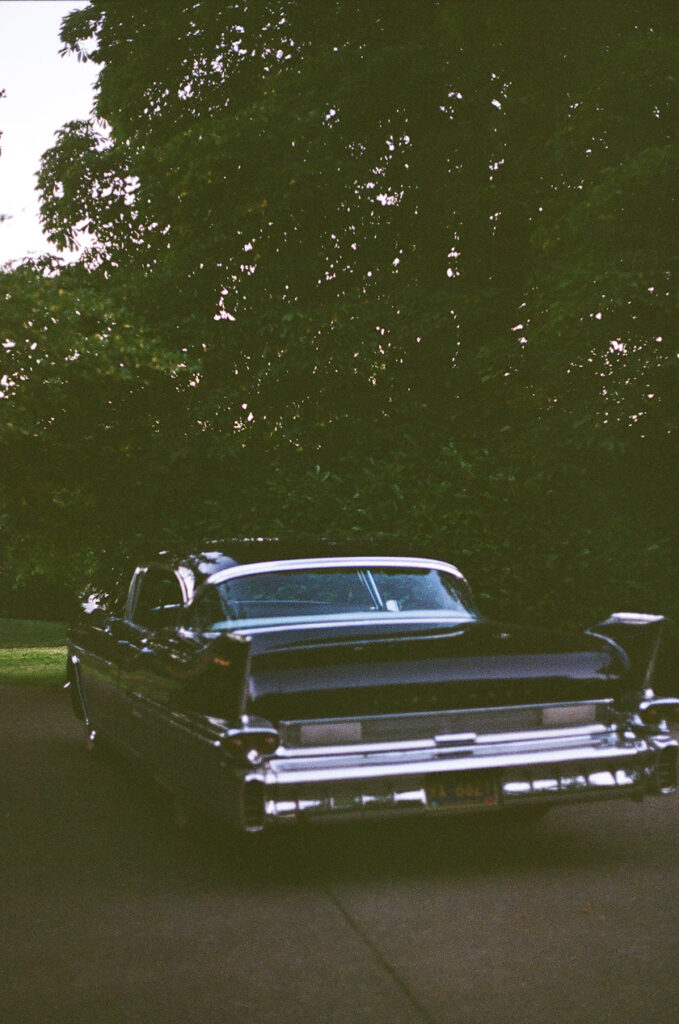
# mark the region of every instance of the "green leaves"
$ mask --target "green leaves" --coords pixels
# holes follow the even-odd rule
[[[679,419],[676,327],[677,29],[665,8],[602,0],[596,11],[581,4],[447,4],[393,0],[388,9],[342,0],[330,4],[181,2],[162,5],[96,0],[64,21],[64,44],[102,66],[93,118],[66,125],[44,158],[40,179],[44,225],[57,245],[80,252],[76,266],[24,267],[3,278],[5,337],[0,433],[7,469],[4,505],[10,535],[36,541],[12,546],[14,565],[78,562],[114,566],[119,555],[208,536],[284,532],[378,534],[460,560],[501,611],[516,603],[575,612],[584,600],[596,606],[627,582],[639,548],[650,602],[670,589],[651,550],[672,532],[667,517]]]

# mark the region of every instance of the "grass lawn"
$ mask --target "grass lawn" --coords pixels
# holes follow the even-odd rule
[[[28,620],[0,619],[0,683],[14,683],[47,686],[59,686],[65,681],[65,626],[59,623]]]

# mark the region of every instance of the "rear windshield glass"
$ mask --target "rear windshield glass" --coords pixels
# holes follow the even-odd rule
[[[232,578],[216,585],[211,597],[204,596],[203,628],[231,628],[235,625],[264,626],[278,623],[362,619],[375,616],[439,617],[468,619],[474,617],[471,601],[456,577],[433,568],[360,568],[283,570],[250,574]]]

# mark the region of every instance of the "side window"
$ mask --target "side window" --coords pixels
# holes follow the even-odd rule
[[[192,624],[194,629],[200,631],[208,630],[216,623],[222,621],[225,617],[217,588],[209,584],[197,598],[194,604],[192,615]]]
[[[144,574],[137,594],[133,620],[137,624],[153,630],[177,623],[179,612],[183,605],[181,591],[178,580],[174,574],[151,568]]]

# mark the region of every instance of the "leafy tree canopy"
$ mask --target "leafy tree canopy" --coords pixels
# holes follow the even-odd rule
[[[674,4],[604,0],[599,5],[489,2],[252,0],[139,4],[130,0],[95,0],[64,20],[64,48],[101,65],[93,118],[67,124],[44,158],[40,181],[43,222],[50,238],[64,249],[83,246],[76,268],[23,268],[2,283],[13,343],[0,423],[16,482],[27,454],[54,469],[63,458],[64,486],[75,509],[69,530],[86,507],[101,536],[85,531],[83,546],[107,548],[167,534],[265,532],[289,528],[381,531],[442,546],[489,581],[500,571],[549,574],[577,590],[596,556],[602,566],[624,560],[648,522],[651,534],[640,544],[649,570],[668,553],[668,472],[677,439],[676,220],[678,23]],[[31,506],[36,534],[58,498],[54,479],[45,472]],[[37,324],[30,299],[57,307],[48,324]],[[5,504],[16,530],[16,499],[11,488]],[[629,518],[619,521],[623,495]]]
[[[201,361],[201,383],[233,395],[228,416],[246,399],[254,430],[283,430],[298,441],[332,421],[344,436],[351,421],[378,416],[397,421],[467,417],[466,393],[492,429],[515,420],[515,395],[505,410],[503,375],[530,354],[545,382],[537,400],[549,403],[564,387],[573,363],[588,362],[586,387],[601,396],[601,374],[616,377],[615,395],[587,409],[589,416],[630,418],[639,412],[640,388],[620,381],[639,354],[649,374],[665,365],[673,343],[662,329],[671,315],[676,249],[671,240],[676,162],[677,22],[669,7],[606,2],[594,18],[586,5],[417,3],[307,3],[259,1],[224,6],[218,3],[151,5],[96,2],[66,19],[64,41],[77,50],[93,32],[97,42],[89,57],[102,63],[96,113],[112,128],[108,134],[96,123],[68,125],[46,158],[41,179],[45,224],[57,244],[72,245],[82,229],[95,235],[90,258],[96,265],[144,271],[143,306],[184,335],[187,349]],[[652,337],[639,334],[638,301],[653,303]]]

